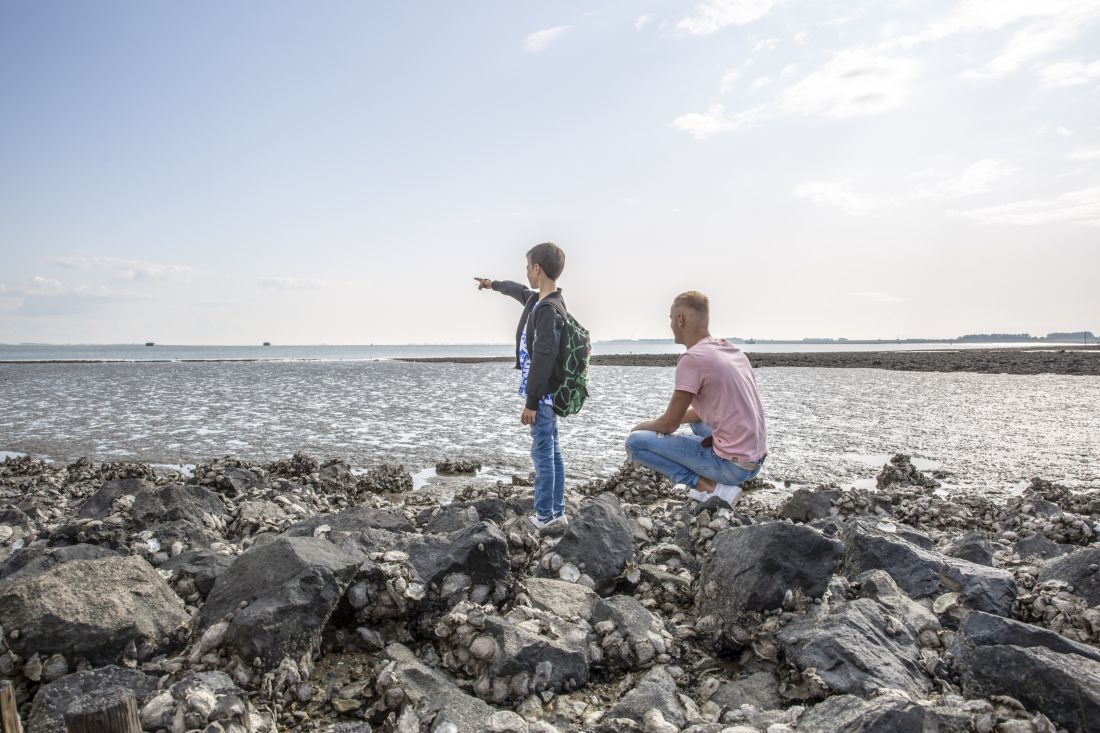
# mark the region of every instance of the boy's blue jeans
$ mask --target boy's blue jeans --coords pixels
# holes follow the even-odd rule
[[[531,454],[535,471],[534,500],[536,514],[539,520],[544,521],[564,514],[565,468],[559,440],[557,417],[551,404],[539,404],[535,421],[530,427],[532,442]]]
[[[715,454],[712,448],[701,445],[702,440],[711,434],[712,429],[700,421],[689,424],[694,435],[660,434],[650,431],[633,431],[626,439],[626,449],[631,459],[663,474],[675,483],[684,483],[690,488],[696,488],[699,478],[703,477],[725,485],[739,485],[758,475],[760,468],[750,472]]]

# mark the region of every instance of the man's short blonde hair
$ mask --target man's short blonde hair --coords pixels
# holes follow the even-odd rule
[[[687,291],[677,295],[673,302],[673,307],[684,307],[693,310],[702,315],[705,319],[709,318],[709,300],[706,295],[698,291]]]

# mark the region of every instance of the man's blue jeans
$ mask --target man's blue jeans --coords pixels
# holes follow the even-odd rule
[[[535,422],[530,427],[532,442],[531,454],[535,471],[534,500],[536,514],[540,520],[545,521],[564,514],[565,468],[559,440],[557,417],[551,405],[539,404]]]
[[[702,440],[711,434],[712,429],[700,421],[689,425],[694,435],[660,434],[650,431],[633,431],[626,439],[626,449],[631,459],[657,471],[676,483],[686,484],[690,488],[696,488],[699,478],[703,477],[725,485],[739,485],[755,477],[761,470],[747,471],[714,453],[712,448],[701,445]]]

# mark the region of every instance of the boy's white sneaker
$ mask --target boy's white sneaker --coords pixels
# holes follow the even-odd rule
[[[529,519],[532,525],[540,532],[553,525],[557,521],[553,518],[544,521],[539,519],[536,515],[531,515]]]
[[[741,487],[722,484],[717,484],[711,495],[716,496],[726,502],[732,508],[736,503],[742,492]]]
[[[550,522],[550,524],[558,524],[562,526],[569,526],[569,521],[566,515],[564,513],[553,518]]]

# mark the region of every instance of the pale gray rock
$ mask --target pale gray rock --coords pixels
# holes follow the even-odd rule
[[[106,665],[118,662],[127,646],[134,643],[140,661],[168,648],[174,632],[188,620],[182,602],[157,572],[143,559],[132,556],[68,561],[36,575],[0,585],[0,627],[22,630],[17,640],[9,638],[8,645],[26,659],[35,653],[45,656],[57,653],[70,657],[82,656],[94,665]]]

